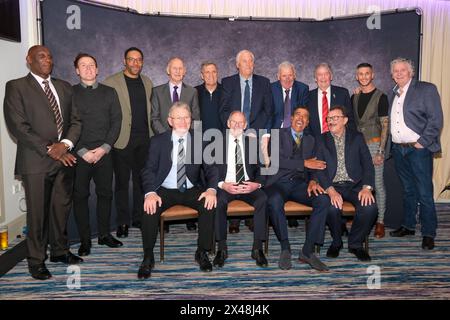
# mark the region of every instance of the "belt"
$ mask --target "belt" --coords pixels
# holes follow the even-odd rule
[[[413,146],[417,143],[415,142],[411,142],[407,143],[394,143],[396,144],[403,147],[415,147]]]
[[[381,142],[381,137],[376,137],[366,140],[366,143],[377,143]]]
[[[340,181],[336,182],[331,183],[335,186],[341,186],[351,184],[354,182],[352,181]]]

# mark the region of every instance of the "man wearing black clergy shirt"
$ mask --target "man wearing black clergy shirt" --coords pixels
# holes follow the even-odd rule
[[[73,86],[74,92],[74,101],[78,109],[82,123],[81,136],[76,146],[77,164],[75,173],[74,194],[73,198],[75,219],[77,224],[81,244],[77,254],[81,256],[89,255],[91,247],[91,232],[89,222],[89,209],[88,204],[90,181],[93,177],[96,186],[97,202],[97,212],[98,244],[113,247],[118,247],[123,245],[110,234],[110,222],[112,195],[113,164],[110,151],[119,135],[122,117],[119,101],[115,90],[107,86],[98,83],[96,79],[98,72],[96,58],[86,53],[79,53],[75,59],[74,64],[76,71],[80,78],[80,83]]]
[[[133,193],[133,205],[131,221],[133,227],[140,228],[141,224],[143,196],[140,178],[140,172],[144,165],[149,143],[149,139],[153,134],[150,127],[151,99],[153,85],[151,80],[141,73],[143,66],[143,53],[139,48],[131,47],[124,52],[124,63],[125,69],[107,78],[103,83],[114,88],[118,95],[122,112],[122,120],[120,133],[112,152],[115,177],[115,198],[117,213],[117,237],[127,237],[130,223],[129,202],[129,180],[132,173]]]
[[[196,140],[192,137],[193,131],[189,131],[191,124],[191,113],[190,108],[185,102],[177,101],[169,110],[167,121],[172,129],[152,137],[145,165],[142,171],[142,177],[143,189],[145,194],[144,211],[142,218],[142,233],[144,257],[138,272],[138,279],[148,279],[155,264],[153,251],[156,241],[161,213],[171,207],[178,204],[187,206],[197,210],[199,214],[198,223],[198,245],[194,260],[199,264],[201,271],[212,271],[212,265],[209,259],[208,252],[212,246],[215,207],[217,203],[216,197],[218,181],[217,167],[201,163],[203,159],[198,160],[194,154]],[[202,169],[206,182],[207,189],[205,192],[202,183]]]
[[[218,81],[218,72],[217,65],[213,62],[207,61],[202,63],[201,68],[201,77],[204,81],[204,83],[195,87],[198,93],[200,112],[200,118],[202,122],[202,128],[203,132],[209,129],[217,129],[221,131],[224,129],[221,121],[219,112],[221,95],[222,95],[222,85]]]

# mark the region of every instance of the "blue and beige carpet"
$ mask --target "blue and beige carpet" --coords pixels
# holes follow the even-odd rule
[[[200,272],[194,260],[196,245],[196,232],[188,232],[184,225],[172,225],[170,232],[166,237],[165,260],[162,265],[159,261],[159,246],[156,250],[157,263],[151,278],[146,281],[136,279],[136,274],[142,258],[141,237],[138,229],[130,229],[130,236],[124,240],[124,246],[117,250],[97,245],[95,240],[92,252],[80,266],[80,289],[68,288],[77,282],[70,281],[72,275],[63,264],[46,263],[54,278],[48,281],[36,281],[29,276],[25,259],[0,279],[0,298],[5,300],[26,299],[185,299],[193,300],[216,299],[263,299],[267,300],[282,299],[450,299],[450,206],[438,205],[439,226],[435,250],[427,252],[420,248],[421,241],[420,232],[416,232],[416,236],[401,238],[392,238],[388,235],[380,240],[370,237],[370,253],[373,260],[369,263],[361,263],[345,249],[337,259],[326,258],[325,254],[330,241],[329,233],[319,258],[330,267],[330,272],[320,273],[297,261],[300,247],[304,240],[304,223],[300,222],[300,228],[289,229],[293,256],[293,270],[281,271],[277,265],[280,248],[272,230],[270,234],[269,267],[265,269],[258,268],[250,257],[252,234],[246,227],[241,227],[241,232],[228,237],[229,257],[224,267],[209,273]],[[368,284],[376,287],[377,283],[370,280],[374,273],[369,270],[379,270],[380,277],[379,288],[369,289]],[[78,245],[72,247],[73,254],[77,252]]]

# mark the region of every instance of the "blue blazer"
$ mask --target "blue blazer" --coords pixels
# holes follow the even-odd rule
[[[435,85],[431,83],[414,80],[413,78],[407,91],[404,103],[403,114],[406,125],[421,137],[417,140],[420,144],[434,153],[441,151],[440,136],[441,130],[443,126],[443,113],[439,94]],[[392,106],[395,95],[394,90],[388,94],[389,108],[389,115],[391,114]]]
[[[170,129],[163,133],[153,136],[150,140],[150,144],[145,165],[141,172],[142,185],[144,194],[157,191],[168,175],[172,166],[172,151],[173,147],[172,138],[172,130]],[[186,175],[194,186],[199,187],[206,185],[207,188],[212,188],[217,189],[218,177],[217,168],[211,165],[206,165],[202,163],[196,165],[192,150],[196,150],[194,146],[195,139],[188,136],[187,148],[186,153],[186,159],[190,161],[186,165]],[[192,129],[189,134],[193,135]],[[204,146],[202,146],[202,152]]]
[[[374,186],[374,167],[370,153],[362,133],[353,130],[347,129],[345,133],[345,159],[346,169],[349,176],[354,182],[354,189],[359,191],[363,185],[367,185]],[[334,140],[330,132],[326,132],[317,139],[317,158],[326,162],[328,167],[324,170],[319,170],[315,171],[315,175],[318,179],[321,186],[325,189],[331,186],[337,170],[337,153]]]
[[[302,140],[300,153],[301,157],[292,158],[294,144],[295,142],[291,132],[291,127],[287,128],[281,128],[279,131],[279,141],[276,142],[279,144],[279,165],[278,172],[274,175],[266,176],[264,186],[267,187],[275,183],[284,177],[285,177],[297,172],[304,173],[307,180],[310,173],[309,169],[304,167],[304,160],[312,158],[315,156],[315,138],[311,135],[304,133]],[[272,140],[273,136],[272,135],[270,144],[275,143]],[[269,150],[270,152],[271,146],[270,145]],[[275,155],[271,155],[272,158]]]
[[[274,114],[272,118],[271,125],[270,129],[276,128],[280,128],[284,117],[284,107],[283,92],[284,90],[281,85],[280,81],[276,81],[271,84],[271,87],[273,99]],[[307,106],[309,102],[309,86],[303,83],[295,80],[291,90],[291,116],[294,109],[298,106]]]
[[[356,130],[356,125],[354,119],[353,109],[348,90],[345,88],[331,85],[331,100],[329,103],[330,108],[336,105],[340,105],[345,107],[348,118],[347,128],[351,129]],[[309,126],[307,128],[307,132],[317,137],[321,135],[321,129],[320,120],[319,116],[317,103],[318,95],[318,88],[310,91],[309,94],[309,102],[308,107],[310,114]]]
[[[250,120],[247,128],[260,129],[269,129],[271,118],[273,114],[272,97],[269,79],[253,74],[252,81],[251,106]],[[220,113],[224,129],[227,127],[226,123],[232,111],[241,111],[241,90],[239,73],[222,79],[222,83],[223,91],[220,106]]]

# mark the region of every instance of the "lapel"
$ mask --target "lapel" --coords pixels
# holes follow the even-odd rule
[[[182,88],[180,97],[180,101],[183,101],[189,103],[191,99],[190,98],[189,92],[190,92],[186,85],[185,85],[183,81],[182,86]]]
[[[118,75],[118,79],[119,84],[118,88],[116,88],[114,89],[119,90],[119,95],[125,97],[125,106],[131,113],[131,104],[127,85],[125,80],[125,76],[123,72],[122,72]]]
[[[405,97],[403,108],[403,114],[405,117],[405,107],[409,106],[410,102],[413,98],[416,84],[416,80],[414,79],[412,79]]]
[[[333,162],[333,167],[332,178],[335,176],[337,168],[337,153],[334,140],[331,133],[329,132],[328,131],[325,135],[325,143],[331,158],[332,164]]]
[[[277,108],[281,108],[282,111],[283,109],[284,104],[283,95],[283,89],[281,85],[280,81],[276,81],[274,86],[275,88],[274,93],[273,91],[275,104]]]
[[[336,94],[335,90],[336,88],[335,87],[331,85],[330,88],[330,96],[329,109],[333,106],[339,104],[337,103],[336,102]]]
[[[60,82],[54,79],[52,79],[52,82],[55,88],[58,95],[59,101],[59,105],[61,113],[63,120],[63,124],[65,120],[64,116],[65,114],[65,108],[64,110],[65,105],[64,101],[65,97],[63,93],[63,89],[61,85],[60,86]]]
[[[349,166],[351,159],[352,161],[351,148],[352,140],[353,136],[350,134],[350,130],[346,129],[345,134],[345,144],[344,148],[345,156],[345,162],[347,173],[348,175],[349,173]]]
[[[169,82],[167,82],[167,83],[163,88],[162,93],[162,97],[165,101],[165,105],[171,106],[173,104],[172,100],[172,96],[171,95]]]
[[[287,153],[284,155],[288,157],[289,157],[292,155],[293,151],[293,145],[295,142],[292,136],[291,128],[286,128],[286,130],[281,131],[284,132],[284,136],[280,136],[282,143],[285,142],[283,143],[287,144]],[[281,149],[280,152],[282,152]]]
[[[40,99],[43,106],[46,106],[46,110],[51,111],[49,101],[44,91],[41,86],[31,73],[30,72],[27,76],[27,80],[29,84],[29,85],[34,91],[36,95]]]
[[[294,80],[293,86],[291,88],[291,116],[292,114],[294,109],[297,105],[298,104],[297,97],[298,93],[298,89]]]

